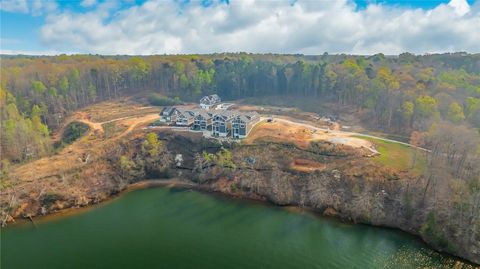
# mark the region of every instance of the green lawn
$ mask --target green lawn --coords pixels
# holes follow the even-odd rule
[[[373,138],[366,137],[360,136],[356,136],[356,137],[367,140],[375,144],[376,148],[380,153],[380,155],[373,158],[374,161],[382,165],[387,166],[404,171],[410,170],[416,174],[420,174],[424,171],[426,163],[425,152],[420,150],[415,149],[405,145],[385,141]],[[416,158],[415,165],[413,168],[412,166],[415,154],[416,150]]]

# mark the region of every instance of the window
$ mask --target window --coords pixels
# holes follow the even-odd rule
[[[245,124],[241,124],[240,127],[241,128],[245,128]]]

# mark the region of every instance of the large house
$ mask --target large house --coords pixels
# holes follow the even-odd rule
[[[219,113],[214,115],[213,119],[212,130],[212,135],[216,136],[225,137],[227,136],[231,129],[231,124],[233,119],[235,115],[230,111],[223,111]]]
[[[232,129],[231,134],[233,138],[243,138],[247,137],[253,126],[260,120],[260,115],[256,112],[247,112],[249,113],[242,114],[235,116],[233,120],[232,121]]]
[[[208,130],[210,125],[212,125],[213,115],[211,112],[207,111],[198,111],[198,112],[194,118],[194,121],[192,127],[193,130],[204,131]]]
[[[175,124],[179,126],[190,126],[193,124],[195,115],[195,111],[191,110],[181,109],[177,109],[177,113],[175,121]]]
[[[231,137],[235,139],[241,139],[247,137],[255,124],[259,122],[260,118],[259,114],[256,112],[244,112],[228,110],[214,110],[190,109],[179,107],[165,107],[160,113],[160,121],[165,122],[171,122],[178,126],[190,127],[193,130],[205,132],[210,132],[213,136],[222,137]]]
[[[202,97],[200,101],[200,107],[207,110],[213,108],[217,106],[221,101],[220,97],[216,94],[212,94],[214,95],[210,95]]]
[[[166,122],[168,123],[176,120],[176,115],[178,114],[178,110],[174,107],[169,106],[164,108],[163,108],[161,112],[160,113],[160,121],[162,122]]]

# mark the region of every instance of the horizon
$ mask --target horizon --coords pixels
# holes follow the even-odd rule
[[[318,54],[287,53],[272,53],[268,52],[264,53],[246,52],[223,52],[201,53],[189,53],[167,54],[104,54],[82,53],[62,53],[47,55],[49,54],[16,54],[0,53],[0,57],[4,56],[13,57],[44,57],[73,56],[92,56],[115,57],[140,57],[163,56],[169,57],[180,56],[203,56],[226,55],[261,55],[284,56],[309,57],[328,56],[338,56],[369,57],[377,55],[382,55],[386,57],[398,57],[403,54],[410,54],[414,56],[421,56],[444,55],[459,54],[467,56],[480,55],[480,52],[476,52],[454,51],[450,52],[428,53],[419,54],[406,51],[398,54],[387,54],[380,52],[373,54],[360,54],[338,53],[330,53],[326,52]]]

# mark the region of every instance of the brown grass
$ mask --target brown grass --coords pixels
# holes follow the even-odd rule
[[[102,180],[109,177],[107,164],[103,162],[101,157],[118,142],[118,140],[137,131],[144,132],[143,127],[159,117],[158,113],[152,113],[152,109],[142,109],[140,103],[135,107],[130,103],[127,109],[133,111],[131,116],[125,119],[125,111],[116,109],[122,104],[115,105],[108,101],[105,106],[100,103],[75,113],[66,121],[65,125],[73,121],[79,121],[89,125],[90,129],[85,135],[73,143],[67,146],[54,155],[45,157],[37,160],[12,167],[7,180],[8,186],[2,193],[1,202],[5,202],[17,193],[27,194],[32,201],[38,200],[41,195],[47,193],[57,193],[67,196],[81,196],[80,194],[92,189],[104,189],[110,180]],[[110,123],[118,127],[112,136],[106,137],[104,133],[105,122],[99,122],[94,119],[105,119],[108,118]],[[63,130],[61,128],[56,137],[61,137]],[[117,121],[114,116],[121,117]],[[88,156],[88,162],[85,162],[86,156]]]
[[[141,116],[147,114],[160,112],[160,108],[148,106],[144,106],[131,100],[127,98],[124,98],[113,101],[102,102],[88,107],[82,110],[87,113],[89,117],[88,119],[94,122],[105,122],[121,118],[128,117]]]

